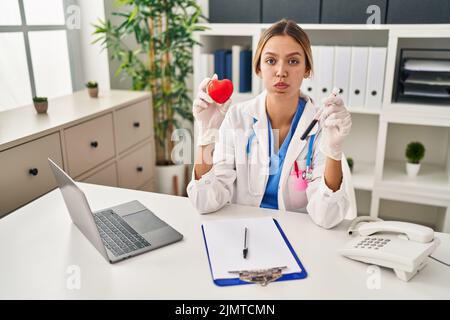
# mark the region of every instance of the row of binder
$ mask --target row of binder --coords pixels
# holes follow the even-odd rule
[[[356,108],[380,109],[382,104],[386,56],[387,47],[337,46],[312,46],[314,73],[310,78],[304,79],[301,87],[302,91],[312,97],[316,103],[320,103],[322,99],[330,95],[331,92],[334,87],[340,88],[341,96],[349,109]]]
[[[233,82],[235,92],[245,93],[246,92],[251,92],[252,88],[251,86],[252,78],[252,51],[238,45],[233,45],[231,49],[222,49],[216,50],[212,53],[202,53],[200,56],[200,74],[205,77],[210,77],[214,73],[218,74],[218,80],[229,79]]]

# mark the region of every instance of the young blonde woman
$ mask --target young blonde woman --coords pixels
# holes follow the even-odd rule
[[[266,30],[259,41],[253,63],[254,72],[262,79],[265,90],[255,98],[232,106],[230,100],[219,106],[206,92],[206,87],[211,78],[204,79],[199,86],[198,94],[193,103],[193,114],[199,127],[198,147],[192,180],[187,187],[187,193],[193,205],[202,213],[214,212],[229,202],[266,208],[303,212],[307,212],[316,224],[325,228],[331,228],[343,220],[349,204],[345,191],[341,164],[343,143],[351,128],[351,117],[339,95],[331,95],[320,103],[313,101],[299,89],[303,80],[313,73],[313,64],[310,42],[305,32],[293,21],[283,19]],[[304,140],[300,138],[322,105],[324,109],[319,122]]]

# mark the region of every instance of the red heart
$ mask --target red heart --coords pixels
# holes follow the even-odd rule
[[[207,87],[208,93],[213,100],[220,104],[222,104],[228,100],[232,94],[233,92],[233,86],[232,82],[228,79],[225,79],[221,80],[212,80],[209,82]]]

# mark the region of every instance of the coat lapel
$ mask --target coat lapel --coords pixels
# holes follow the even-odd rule
[[[250,115],[253,122],[252,125],[253,132],[255,133],[255,141],[251,144],[254,146],[250,151],[251,163],[247,168],[252,168],[250,176],[251,181],[247,182],[253,185],[254,190],[257,190],[257,193],[260,197],[259,201],[262,199],[268,178],[269,170],[269,150],[268,146],[269,142],[268,133],[268,125],[265,107],[266,91],[264,91],[255,99],[253,103],[248,105],[245,111]]]
[[[259,156],[265,159],[269,157],[268,142],[268,125],[266,112],[265,105],[266,95],[266,91],[263,91],[257,98],[254,103],[247,106],[246,112],[255,120],[252,126],[258,144]]]

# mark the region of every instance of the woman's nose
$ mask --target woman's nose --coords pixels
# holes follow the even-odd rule
[[[285,77],[287,76],[287,72],[286,65],[283,63],[279,63],[278,67],[276,71],[276,76],[279,77]]]

